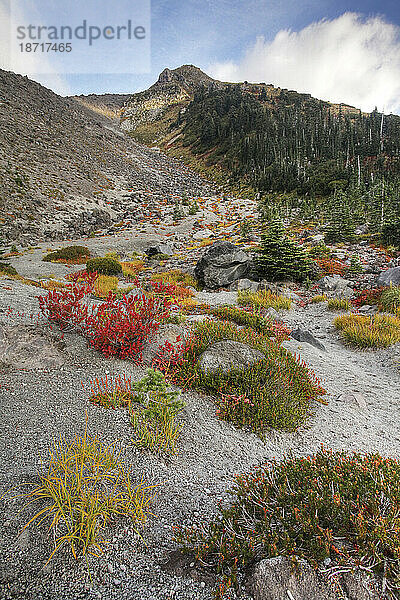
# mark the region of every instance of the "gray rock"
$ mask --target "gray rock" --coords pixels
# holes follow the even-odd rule
[[[59,341],[57,341],[50,331],[45,335],[31,327],[23,326],[16,326],[3,329],[1,332],[0,339],[0,362],[6,365],[19,369],[23,369],[32,370],[44,368],[57,368],[64,364],[64,358],[58,349],[64,344]]]
[[[167,324],[161,326],[159,330],[144,347],[142,356],[144,365],[150,366],[158,353],[159,347],[168,342],[174,345],[178,345],[183,342],[188,333],[188,331],[181,326],[176,324]],[[178,341],[180,337],[182,341]]]
[[[201,370],[207,373],[211,373],[220,370],[225,373],[235,369],[245,369],[251,366],[255,363],[265,358],[263,354],[259,351],[250,347],[243,343],[231,340],[222,340],[212,344],[202,353],[198,359],[198,364]]]
[[[259,284],[256,282],[246,278],[244,278],[233,282],[230,286],[230,291],[242,290],[246,290],[257,291],[258,289]]]
[[[348,392],[340,395],[338,399],[339,401],[344,402],[351,405],[354,405],[362,409],[367,409],[367,404],[365,398],[365,396],[359,392]]]
[[[270,307],[266,310],[265,315],[267,317],[268,317],[273,320],[277,321],[282,322],[282,321],[279,316],[279,313],[272,307]]]
[[[300,342],[307,343],[322,351],[326,352],[325,346],[316,338],[315,338],[313,334],[305,329],[298,328],[292,331],[290,335],[294,339]]]
[[[192,236],[194,240],[199,240],[206,239],[214,237],[214,234],[212,230],[208,229],[203,229],[192,235],[194,236]]]
[[[377,306],[371,305],[362,305],[358,310],[359,313],[364,314],[368,314],[368,315],[372,314],[376,314],[378,311],[378,310]]]
[[[325,291],[339,291],[345,288],[350,285],[350,281],[345,279],[338,275],[334,275],[330,276],[326,275],[318,283],[320,288]]]
[[[343,574],[343,584],[349,600],[380,600],[382,597],[374,587],[374,580],[366,575],[365,573],[357,572],[353,573],[349,572]]]
[[[400,266],[394,267],[381,272],[378,278],[377,283],[378,287],[384,286],[388,286],[391,284],[395,286],[400,285]]]
[[[257,564],[250,579],[248,590],[255,600],[287,600],[291,599],[300,600],[334,600],[336,595],[324,584],[319,579],[314,569],[304,560],[299,560],[299,573],[295,572],[292,564],[289,558],[279,556],[274,558],[264,560]]]
[[[249,274],[250,270],[251,261],[248,255],[230,242],[220,241],[209,246],[195,267],[195,275],[201,284],[209,289],[213,289],[228,286],[235,281],[244,278]]]
[[[145,251],[146,257],[150,258],[159,254],[172,255],[173,253],[172,249],[171,248],[168,244],[162,243],[158,243],[160,244],[155,244],[148,247]]]

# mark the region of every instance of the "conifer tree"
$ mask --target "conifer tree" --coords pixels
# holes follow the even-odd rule
[[[282,221],[278,218],[274,218],[271,222],[267,231],[263,236],[260,246],[256,251],[255,261],[255,268],[257,276],[273,281],[284,280],[288,280],[302,281],[309,277],[311,272],[310,261],[305,251],[299,247],[287,237]]]

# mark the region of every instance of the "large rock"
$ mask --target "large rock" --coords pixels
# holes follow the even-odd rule
[[[326,352],[325,346],[310,332],[306,330],[301,328],[297,328],[290,333],[291,337],[297,341],[306,343],[311,345],[318,349]]]
[[[220,241],[209,246],[195,267],[195,275],[201,284],[209,289],[213,289],[230,286],[230,284],[239,279],[245,278],[250,272],[251,261],[248,255],[230,242]]]
[[[164,243],[158,243],[160,244],[155,244],[148,247],[145,251],[146,257],[150,258],[159,254],[164,254],[170,256],[173,252],[171,248],[168,244]]]
[[[220,370],[225,373],[233,369],[245,369],[251,366],[255,363],[265,358],[263,354],[259,351],[250,347],[243,343],[231,340],[221,340],[210,345],[199,357],[198,362],[200,369],[206,373],[211,373]]]
[[[240,279],[233,282],[230,286],[230,291],[248,290],[257,292],[259,284],[256,282],[246,278],[243,279]]]
[[[50,369],[57,368],[64,364],[64,358],[60,350],[64,348],[65,344],[60,337],[58,337],[49,330],[44,332],[35,328],[22,325],[17,325],[2,329],[0,326],[0,364],[18,369],[34,370],[39,369]]]
[[[345,279],[338,275],[324,276],[318,283],[321,290],[329,292],[329,291],[336,292],[336,294],[345,297],[351,297],[353,294],[353,289],[350,287],[351,283],[350,281]]]
[[[394,267],[381,272],[378,278],[377,283],[378,287],[388,286],[391,284],[396,286],[400,286],[400,266]]]
[[[279,556],[274,558],[264,560],[257,564],[251,577],[248,588],[250,593],[255,600],[288,600],[292,598],[298,600],[335,600],[335,595],[327,586],[320,582],[314,569],[304,560],[299,560],[299,573],[295,572],[292,564],[289,558]]]

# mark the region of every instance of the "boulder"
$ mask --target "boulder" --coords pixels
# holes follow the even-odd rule
[[[325,346],[316,338],[315,338],[313,334],[305,329],[298,328],[292,331],[290,335],[294,339],[300,342],[303,342],[311,345],[318,349],[326,352]]]
[[[50,369],[57,368],[64,364],[64,358],[60,351],[65,345],[61,338],[57,336],[50,331],[43,332],[32,327],[21,325],[17,325],[11,327],[0,329],[0,364],[19,369],[33,370],[40,369]]]
[[[246,278],[244,278],[233,282],[230,286],[230,291],[244,290],[257,291],[258,291],[258,286],[260,285],[256,282]]]
[[[158,243],[160,244],[155,244],[148,247],[145,251],[146,257],[150,258],[159,254],[172,255],[173,252],[171,248],[168,244],[164,243]]]
[[[220,241],[209,246],[195,267],[195,276],[203,286],[209,289],[213,289],[230,286],[235,281],[244,278],[250,273],[251,263],[250,257],[231,242]]]
[[[207,229],[203,229],[192,235],[194,236],[192,236],[194,240],[198,240],[207,239],[214,237],[214,234],[212,230]]]
[[[394,267],[381,272],[378,278],[377,283],[377,287],[390,286],[390,284],[397,286],[400,286],[400,266]]]
[[[261,352],[243,343],[231,340],[222,340],[212,344],[202,353],[198,359],[198,364],[201,370],[206,373],[212,373],[220,370],[224,373],[234,369],[246,369],[266,357]]]
[[[329,292],[329,291],[336,292],[337,295],[350,298],[353,294],[353,289],[349,286],[351,286],[351,282],[345,279],[338,275],[324,276],[318,283],[319,287],[324,291]]]
[[[302,600],[334,600],[336,596],[326,585],[320,581],[314,569],[304,560],[299,561],[297,572],[296,572],[290,559],[286,557],[279,556],[270,559],[266,559],[257,564],[249,581],[248,590],[255,600],[287,600],[291,599]]]

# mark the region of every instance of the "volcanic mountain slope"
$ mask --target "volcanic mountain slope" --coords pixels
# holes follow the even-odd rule
[[[346,186],[353,180],[366,186],[383,178],[400,179],[400,117],[393,115],[383,115],[376,110],[369,114],[345,104],[335,104],[317,99],[308,94],[280,88],[266,83],[224,83],[213,80],[194,67],[187,65],[173,71],[165,70],[154,85],[144,92],[134,94],[121,111],[121,126],[139,141],[160,146],[174,156],[185,157],[187,161],[202,169],[209,167],[223,173],[225,177],[249,189],[264,192],[294,192],[301,195],[327,196],[332,192],[331,182],[340,181]]]
[[[192,65],[184,65],[176,69],[171,70],[167,68],[163,70],[158,79],[149,89],[132,95],[121,110],[121,128],[127,131],[134,132],[135,139],[146,143],[151,142],[168,132],[170,127],[176,120],[181,110],[187,106],[192,99],[195,91],[201,88],[222,87],[222,83],[210,77],[198,68]]]
[[[126,214],[127,206],[121,192],[132,193],[150,190],[161,198],[174,193],[202,193],[203,181],[196,175],[191,177],[177,162],[140,147],[132,140],[125,138],[115,121],[78,103],[75,99],[63,98],[25,77],[0,70],[0,245],[7,243],[33,244],[40,240],[63,239],[89,233],[119,220]]]
[[[71,96],[71,98],[87,108],[97,113],[110,118],[119,120],[121,110],[125,102],[127,102],[131,96],[130,94],[117,94],[107,93],[105,94],[91,94],[87,95]]]

